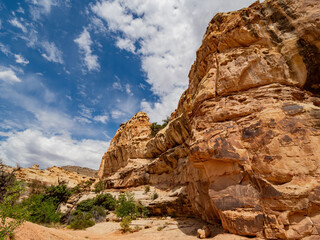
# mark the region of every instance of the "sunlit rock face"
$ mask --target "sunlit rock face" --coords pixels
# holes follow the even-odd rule
[[[301,239],[307,237],[318,237],[320,230],[320,51],[320,0],[267,0],[262,3],[256,2],[249,7],[235,12],[217,14],[210,22],[189,75],[189,87],[182,95],[177,109],[171,116],[168,126],[157,134],[154,138],[150,138],[149,126],[146,118],[142,133],[141,149],[132,148],[131,140],[141,135],[127,136],[121,142],[119,135],[128,123],[119,129],[108,151],[103,158],[100,169],[100,177],[116,174],[110,180],[115,185],[124,187],[145,184],[157,184],[169,189],[179,186],[185,186],[185,192],[194,213],[209,222],[221,221],[224,228],[229,232],[247,236],[255,236],[271,239]],[[149,160],[126,169],[128,159],[140,159]],[[130,153],[138,151],[136,155]]]
[[[145,158],[145,148],[147,143],[151,137],[151,123],[149,122],[149,118],[146,113],[142,112],[138,112],[135,116],[126,123],[122,124],[116,133],[110,144],[108,151],[104,155],[98,173],[98,177],[102,178],[111,174],[118,170],[118,169],[127,165],[129,159],[140,158]]]

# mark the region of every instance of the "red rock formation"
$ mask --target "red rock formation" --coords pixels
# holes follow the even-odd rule
[[[220,220],[224,228],[229,232],[248,236],[257,236],[269,239],[316,239],[320,232],[320,38],[320,0],[267,0],[262,3],[256,2],[248,8],[234,12],[217,14],[209,24],[201,46],[197,52],[197,57],[189,74],[189,86],[182,96],[177,109],[172,115],[168,126],[151,139],[143,143],[143,156],[152,157],[152,161],[139,168],[136,174],[129,175],[136,179],[140,177],[145,180],[134,183],[164,184],[167,188],[184,184],[195,214],[210,222]],[[104,159],[100,169],[100,177],[107,176],[103,173],[109,166]],[[119,161],[123,167],[128,158],[115,157],[113,161]],[[116,167],[108,174],[120,168]],[[126,151],[124,144],[121,151]],[[112,149],[120,145],[114,144]],[[117,182],[122,185],[119,177]]]

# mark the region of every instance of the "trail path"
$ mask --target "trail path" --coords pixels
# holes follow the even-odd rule
[[[116,222],[105,222],[96,224],[96,225],[85,230],[71,230],[63,228],[50,228],[27,222],[18,228],[15,235],[15,240],[85,240],[89,239],[94,240],[141,240],[165,240],[169,239],[178,240],[193,240],[197,239],[196,234],[197,229],[200,228],[202,223],[193,219],[186,219],[177,221],[172,219],[167,219],[163,220],[157,219],[143,219],[139,220],[133,221],[133,226],[140,226],[142,230],[132,233],[123,234],[120,230],[120,224]],[[220,227],[212,227],[213,235],[214,236],[208,239],[221,240],[241,240],[246,238],[230,234],[224,233]],[[166,226],[160,231],[157,229],[162,226]],[[150,226],[146,230],[145,226]]]

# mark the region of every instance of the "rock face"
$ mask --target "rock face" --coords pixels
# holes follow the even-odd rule
[[[150,140],[151,136],[151,123],[149,122],[149,118],[146,113],[142,112],[138,112],[135,116],[126,123],[121,125],[111,142],[108,151],[104,155],[99,169],[98,176],[99,178],[110,175],[116,171],[120,168],[126,166],[128,159],[141,158],[146,158],[145,150],[146,144]]]
[[[151,139],[147,133],[147,116],[143,114],[144,130],[136,130],[134,136],[129,134],[131,127],[137,120],[136,116],[119,129],[108,151],[103,158],[99,172],[99,177],[104,178],[118,171],[121,177],[113,178],[113,183],[125,187],[129,184],[151,184],[171,188],[184,185],[194,213],[209,222],[221,221],[223,227],[229,232],[241,235],[263,237],[269,239],[300,239],[320,235],[320,40],[320,0],[267,0],[262,3],[256,2],[248,8],[234,12],[217,14],[209,24],[201,46],[197,52],[197,57],[189,73],[189,87],[181,97],[177,110],[172,114],[168,126]],[[130,158],[149,158],[149,161],[128,175],[125,182],[121,176]],[[143,179],[143,181],[130,181],[130,179]]]
[[[56,185],[63,182],[64,183],[69,187],[74,187],[82,182],[89,181],[94,181],[95,179],[81,174],[73,173],[75,172],[70,172],[62,168],[54,166],[46,169],[44,170],[40,169],[38,165],[34,164],[31,168],[21,168],[17,169],[14,173],[17,179],[19,179],[27,181],[27,182],[38,181],[47,186]],[[9,167],[7,171],[11,170],[9,169]]]

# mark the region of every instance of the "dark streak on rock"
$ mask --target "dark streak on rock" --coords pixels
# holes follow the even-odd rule
[[[300,56],[302,56],[308,72],[307,75],[307,79],[303,89],[305,89],[313,93],[320,94],[320,54],[319,50],[316,46],[305,40],[301,38],[297,41],[297,44]]]
[[[270,18],[273,23],[277,23],[277,28],[282,32],[290,32],[295,31],[295,27],[291,24],[288,18],[280,11],[274,7],[271,3],[267,3],[267,5],[272,11],[273,12]]]
[[[283,0],[278,0],[278,4],[285,12],[290,18],[295,19],[297,18],[296,14],[291,10]]]

